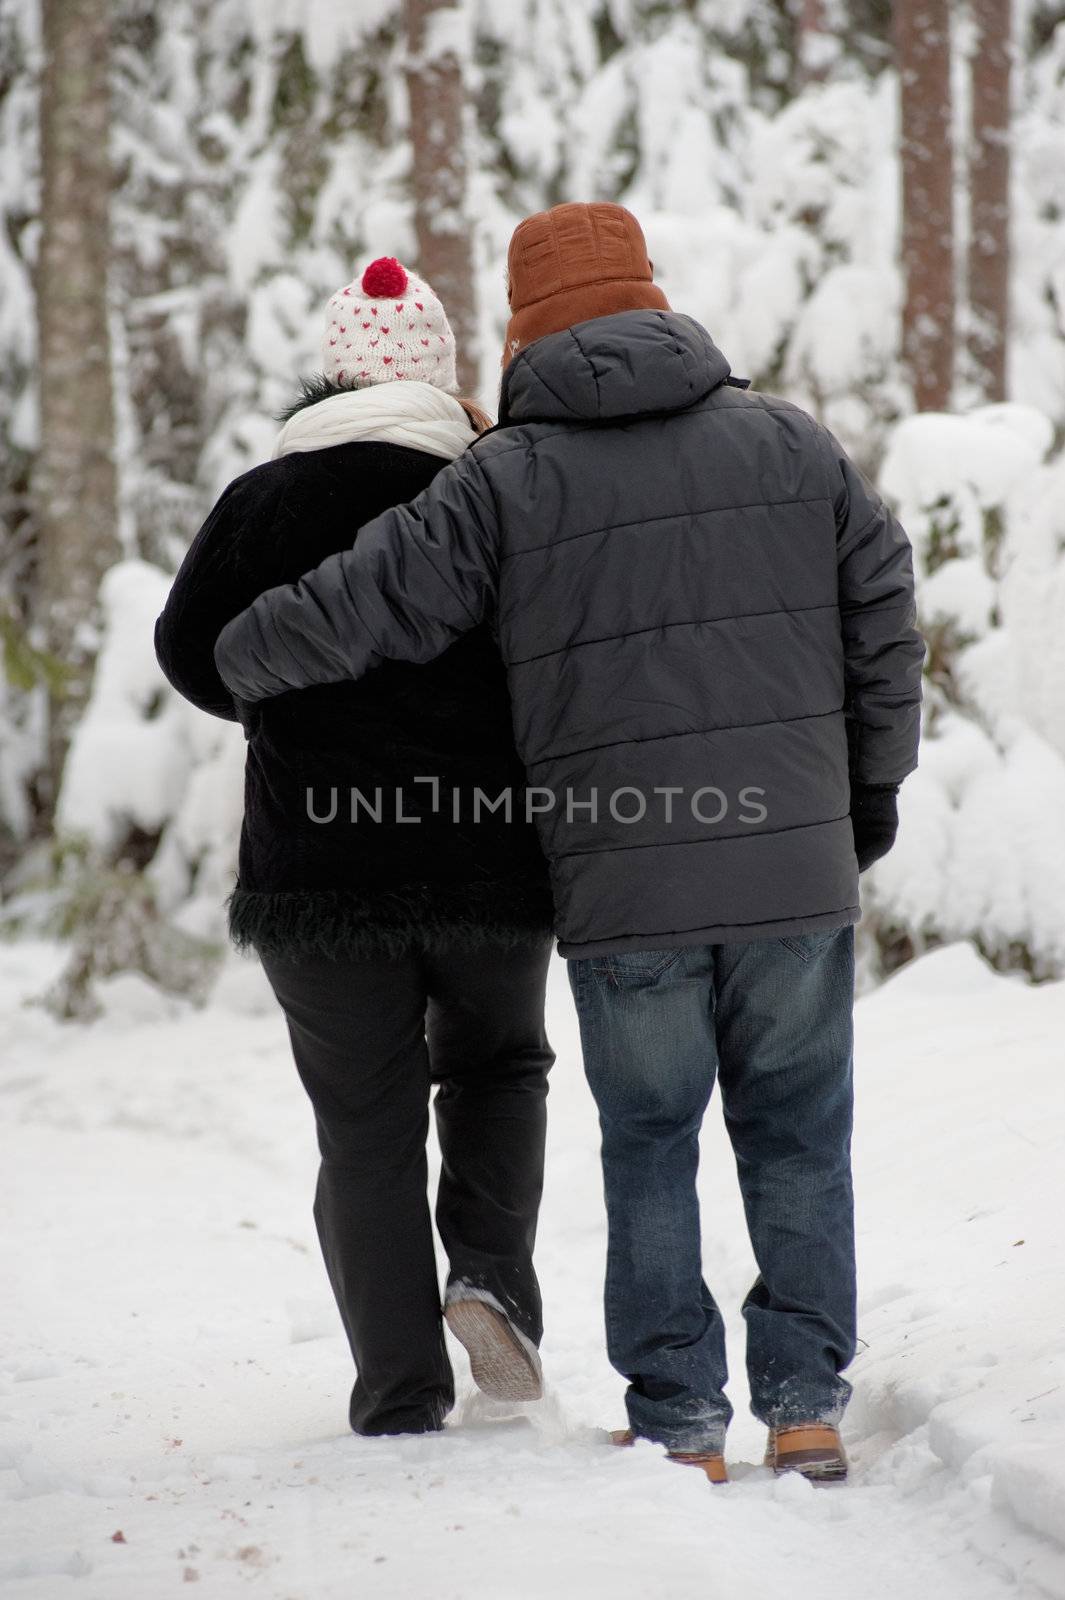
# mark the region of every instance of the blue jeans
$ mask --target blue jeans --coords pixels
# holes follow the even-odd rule
[[[855,1354],[856,1291],[850,1150],[852,1091],[853,928],[825,933],[585,958],[570,962],[587,1076],[599,1110],[609,1235],[606,1289],[606,1328],[610,1362],[628,1379],[627,1408],[632,1431],[676,1450],[720,1450],[730,1418],[723,1318],[702,1277],[700,1217],[696,1187],[701,1123],[717,1076],[759,1274],[744,1303],[752,1411],[767,1425],[839,1421],[852,1389],[840,1374]]]

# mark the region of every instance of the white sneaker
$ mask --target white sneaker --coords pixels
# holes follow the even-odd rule
[[[452,1285],[448,1291],[444,1313],[449,1328],[468,1353],[474,1382],[482,1392],[492,1398],[505,1401],[530,1402],[541,1399],[543,1394],[542,1366],[537,1348],[513,1323],[492,1295],[462,1283]]]

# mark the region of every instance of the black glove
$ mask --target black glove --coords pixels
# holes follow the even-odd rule
[[[859,869],[861,873],[888,853],[894,844],[898,826],[897,805],[898,785],[870,785],[852,783],[850,814]]]

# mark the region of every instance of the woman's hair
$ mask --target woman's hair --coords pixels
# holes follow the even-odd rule
[[[479,435],[495,426],[490,416],[476,401],[468,397],[456,396],[458,401],[465,413],[471,425]]]
[[[346,391],[319,372],[309,376],[300,377],[300,395],[278,415],[276,420],[281,423],[287,422],[300,411],[316,404],[325,399]]]

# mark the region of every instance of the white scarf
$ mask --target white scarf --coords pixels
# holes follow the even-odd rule
[[[462,454],[478,435],[456,398],[426,382],[395,381],[337,394],[298,411],[282,427],[271,454],[274,459],[292,452],[307,452],[355,441],[388,442],[451,460]]]

